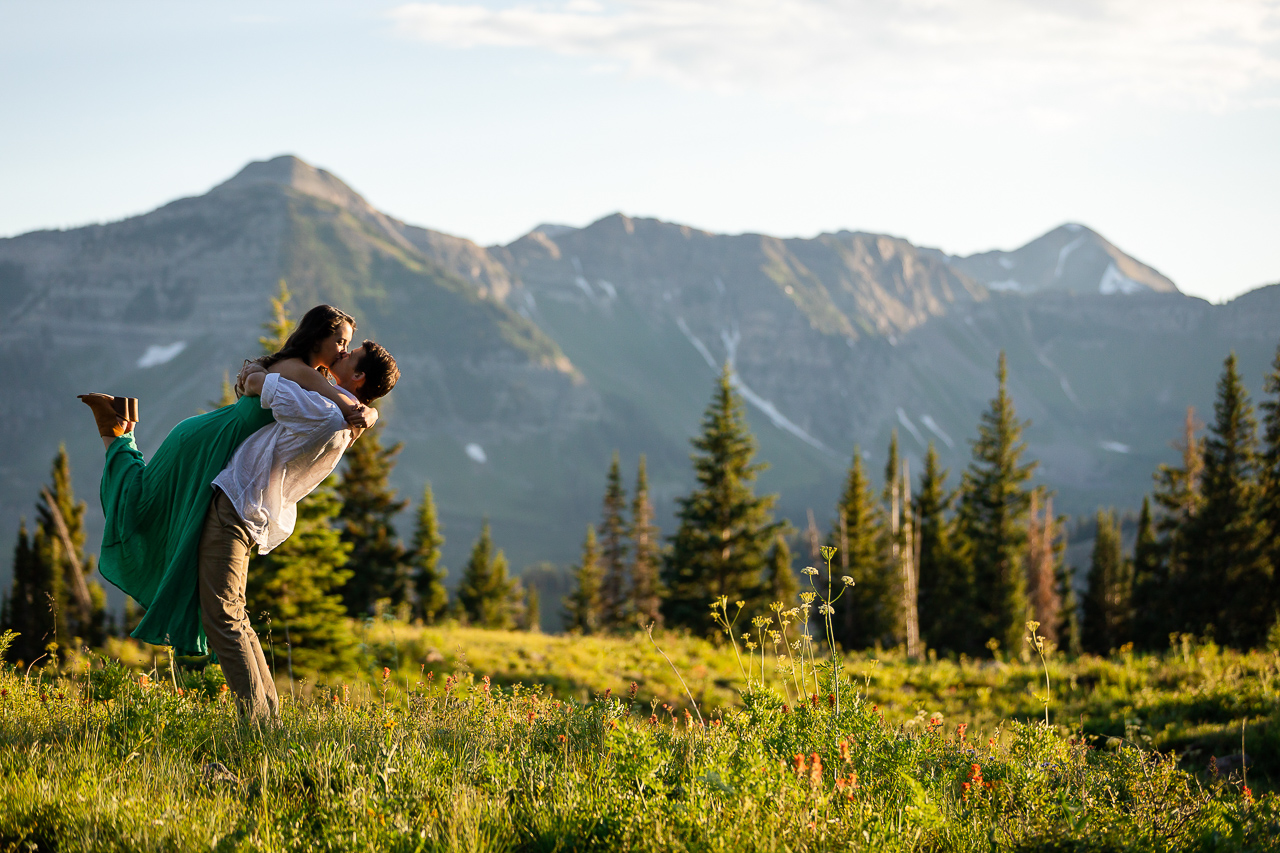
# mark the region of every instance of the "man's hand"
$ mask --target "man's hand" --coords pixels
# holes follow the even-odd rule
[[[357,403],[351,406],[343,408],[343,414],[348,423],[353,427],[364,429],[370,428],[377,422],[379,414],[375,408]]]

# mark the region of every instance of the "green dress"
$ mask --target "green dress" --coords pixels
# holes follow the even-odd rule
[[[244,440],[274,419],[270,410],[261,408],[259,396],[241,398],[236,404],[181,421],[169,434],[147,464],[130,433],[117,438],[107,450],[101,486],[101,499],[106,521],[98,569],[102,576],[143,605],[147,612],[131,636],[145,642],[173,646],[179,655],[206,655],[208,643],[201,625],[198,597],[197,553],[204,520],[213,495],[212,483]]]

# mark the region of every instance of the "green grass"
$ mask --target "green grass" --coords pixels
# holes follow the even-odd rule
[[[1280,828],[1280,799],[1268,792],[1276,661],[1269,653],[1229,654],[1210,646],[1180,648],[1165,656],[1050,662],[1052,726],[1043,725],[1043,672],[1031,663],[910,662],[894,655],[852,657],[838,711],[823,694],[816,703],[783,699],[779,674],[743,693],[733,651],[671,634],[659,639],[698,699],[705,726],[690,714],[677,678],[645,638],[575,638],[382,623],[367,626],[363,636],[364,673],[344,679],[281,681],[285,705],[280,725],[260,732],[241,725],[213,667],[201,674],[157,666],[138,647],[116,647],[127,659],[70,660],[62,670],[0,673],[0,849],[43,850],[329,849],[408,850],[963,850],[1268,849]],[[1205,752],[1239,751],[1239,720],[1248,718],[1251,803],[1238,777],[1209,776]],[[1196,744],[1203,760],[1180,764],[1174,753]]]

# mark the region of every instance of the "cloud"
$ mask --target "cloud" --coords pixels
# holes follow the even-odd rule
[[[820,2],[816,0],[571,0],[557,3],[523,3],[496,9],[476,3],[410,3],[389,12],[397,32],[406,37],[455,48],[524,48],[589,59],[594,67],[618,67],[623,73],[710,91],[759,93],[801,105],[836,119],[882,114],[1021,114],[1047,121],[1070,121],[1089,111],[1148,105],[1217,112],[1280,103],[1280,0],[865,0],[861,2]]]

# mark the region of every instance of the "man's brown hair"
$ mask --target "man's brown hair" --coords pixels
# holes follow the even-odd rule
[[[401,374],[395,360],[385,348],[370,339],[363,342],[364,353],[355,371],[365,375],[365,382],[356,394],[361,403],[368,404],[384,396],[394,388]]]

